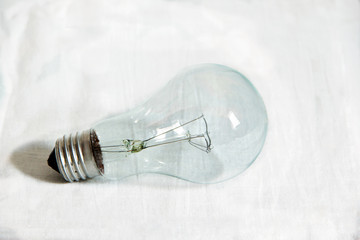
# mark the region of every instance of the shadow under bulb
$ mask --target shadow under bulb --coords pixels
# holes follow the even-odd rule
[[[163,89],[142,105],[137,107],[132,110],[104,120],[98,123],[90,129],[61,137],[56,142],[55,147],[48,160],[48,164],[62,175],[66,181],[73,182],[102,175],[111,179],[121,179],[126,177],[143,173],[155,173],[167,175],[198,183],[215,183],[229,179],[239,174],[248,168],[256,158],[262,149],[266,137],[267,127],[267,116],[265,107],[261,97],[253,86],[242,74],[231,68],[222,65],[212,64],[201,64],[188,68],[174,77]]]

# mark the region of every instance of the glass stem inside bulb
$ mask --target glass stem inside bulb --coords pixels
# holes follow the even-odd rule
[[[117,145],[105,146],[101,146],[102,152],[117,153],[121,152],[128,153],[136,153],[148,148],[163,146],[163,145],[179,143],[183,142],[187,142],[194,147],[206,152],[210,152],[212,147],[210,138],[209,134],[208,125],[204,115],[201,116],[182,124],[178,122],[168,130],[164,130],[160,131],[155,135],[147,139],[143,140],[137,140],[125,139]],[[202,129],[199,133],[192,133],[191,129]],[[200,128],[197,126],[201,124]],[[196,124],[197,128],[194,127]]]

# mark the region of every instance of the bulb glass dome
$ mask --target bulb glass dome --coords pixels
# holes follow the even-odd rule
[[[198,183],[216,183],[234,177],[248,168],[259,154],[263,146],[267,130],[267,115],[262,99],[254,87],[242,74],[231,68],[222,65],[210,64],[204,64],[191,67],[178,74],[161,90],[145,103],[128,112],[98,122],[93,128],[99,140],[101,159],[102,163],[100,169],[101,174],[111,179],[119,179],[134,175],[145,173],[155,173],[168,175]]]

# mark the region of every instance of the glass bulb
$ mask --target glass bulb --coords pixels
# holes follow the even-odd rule
[[[267,130],[267,116],[264,104],[259,94],[249,81],[241,74],[233,69],[222,65],[212,64],[202,64],[188,68],[173,78],[163,89],[142,105],[137,107],[130,111],[101,121],[96,124],[90,130],[61,138],[57,141],[54,152],[49,159],[49,166],[52,158],[57,163],[57,167],[66,180],[71,181],[102,175],[112,179],[121,179],[126,177],[143,173],[155,173],[167,175],[198,183],[215,183],[234,177],[248,168],[259,154],[263,146]]]

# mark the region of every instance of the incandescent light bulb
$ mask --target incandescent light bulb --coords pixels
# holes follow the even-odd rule
[[[177,75],[164,88],[145,103],[125,113],[108,118],[98,123],[88,130],[64,136],[56,141],[55,147],[49,158],[48,162],[51,167],[61,173],[65,180],[72,182],[101,175],[111,178],[118,179],[143,173],[158,173],[172,176],[198,183],[215,183],[234,177],[249,167],[261,151],[266,136],[267,126],[267,117],[264,104],[259,94],[249,81],[241,74],[233,69],[222,65],[212,64],[201,64],[189,68]]]

